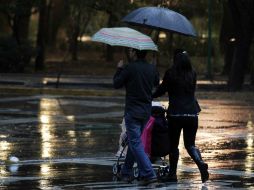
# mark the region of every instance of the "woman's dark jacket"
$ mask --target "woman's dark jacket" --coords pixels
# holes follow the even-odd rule
[[[158,87],[153,95],[153,99],[161,96],[167,92],[169,100],[168,115],[180,115],[189,114],[194,115],[198,114],[201,110],[199,105],[195,97],[196,83],[196,74],[193,70],[191,79],[188,83],[181,76],[177,76],[177,75],[173,68],[172,68],[168,70],[167,70],[163,78],[162,82]]]

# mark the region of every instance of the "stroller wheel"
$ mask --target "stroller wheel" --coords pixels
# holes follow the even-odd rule
[[[169,173],[170,169],[170,167],[168,166],[166,166],[165,171],[165,173]]]
[[[134,167],[133,170],[133,174],[134,178],[138,178],[139,176],[139,171],[137,167]]]
[[[112,179],[112,181],[119,181],[118,177],[115,175],[114,175]]]
[[[159,178],[165,176],[165,170],[163,168],[159,167],[157,173],[157,175]]]
[[[116,163],[114,165],[113,163],[112,171],[114,175],[116,175],[120,172],[121,166]]]

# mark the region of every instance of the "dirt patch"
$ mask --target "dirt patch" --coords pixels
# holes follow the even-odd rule
[[[196,95],[198,99],[203,99],[226,100],[239,101],[246,102],[250,102],[254,103],[254,92],[227,92],[209,91],[197,91]]]

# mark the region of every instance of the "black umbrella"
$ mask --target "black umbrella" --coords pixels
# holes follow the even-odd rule
[[[144,26],[160,30],[173,32],[189,36],[196,36],[196,32],[194,28],[188,19],[184,16],[178,13],[167,8],[161,7],[143,7],[135,10],[130,13],[123,18],[122,21],[130,24]]]

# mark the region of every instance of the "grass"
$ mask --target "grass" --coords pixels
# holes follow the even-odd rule
[[[102,76],[100,75],[107,76],[112,76],[115,72],[118,61],[126,57],[121,53],[115,53],[114,57],[114,61],[108,63],[105,58],[104,51],[98,50],[99,51],[92,50],[94,51],[88,50],[90,51],[83,51],[79,53],[79,61],[70,61],[70,55],[66,56],[66,53],[62,52],[48,52],[45,63],[45,67],[44,71],[38,72],[44,74],[54,74],[59,73],[60,69],[62,72],[62,74],[77,75],[87,75]],[[26,70],[27,73],[34,73],[34,63],[31,63]],[[163,74],[167,67],[165,64],[158,67],[159,72]],[[150,61],[151,59],[151,54],[149,54],[147,60]]]

